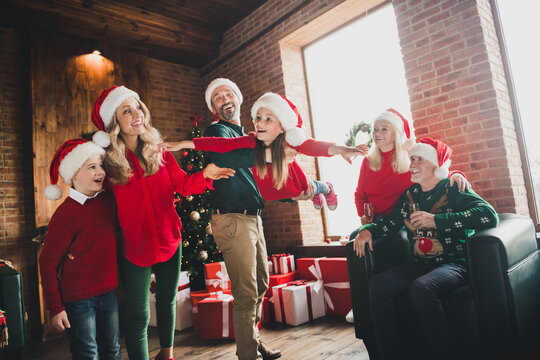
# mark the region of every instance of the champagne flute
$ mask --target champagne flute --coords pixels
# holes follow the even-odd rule
[[[371,223],[373,222],[374,214],[374,209],[372,204],[368,202],[366,203],[364,203],[364,214],[366,217],[367,223]]]

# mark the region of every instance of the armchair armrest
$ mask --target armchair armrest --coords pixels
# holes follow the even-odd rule
[[[535,228],[530,218],[513,214],[499,214],[500,223],[498,227],[481,231],[467,240],[469,270],[477,307],[477,312],[481,326],[481,334],[485,349],[489,349],[491,358],[503,358],[507,355],[522,356],[536,352],[540,329],[540,252],[537,245]]]

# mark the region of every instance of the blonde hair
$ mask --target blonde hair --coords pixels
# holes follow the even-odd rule
[[[110,138],[111,145],[107,150],[104,162],[105,169],[110,180],[113,184],[120,185],[125,185],[132,176],[133,169],[126,156],[126,148],[122,138],[120,126],[115,111],[110,126],[107,128]],[[144,171],[144,176],[154,175],[163,164],[162,156],[158,149],[158,144],[162,142],[161,136],[158,130],[152,127],[150,113],[143,101],[137,100],[143,112],[143,124],[145,131],[139,136],[135,154],[141,165]]]
[[[383,122],[389,126],[394,132],[394,152],[392,156],[392,163],[391,165],[394,172],[400,174],[408,172],[410,165],[410,158],[404,144],[403,134],[394,127],[392,123],[384,120],[376,121],[373,125]],[[381,151],[374,142],[367,156],[370,169],[374,171],[379,171],[382,166],[382,159]]]
[[[273,182],[274,188],[278,190],[282,188],[286,182],[288,177],[288,165],[285,153],[285,133],[281,133],[270,145],[272,160],[271,166],[272,168]],[[266,151],[267,146],[261,141],[256,138],[255,153],[255,165],[258,176],[263,179],[267,176]]]

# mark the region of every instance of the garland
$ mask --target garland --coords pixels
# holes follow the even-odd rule
[[[348,146],[352,146],[353,147],[360,144],[355,144],[357,134],[360,132],[371,134],[372,126],[370,123],[367,123],[362,121],[356,124],[354,124],[350,131],[346,134],[346,140],[345,144]],[[366,144],[367,147],[370,148],[372,144],[372,139],[371,136]]]

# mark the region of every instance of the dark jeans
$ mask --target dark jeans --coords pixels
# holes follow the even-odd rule
[[[421,325],[423,333],[418,335],[418,346],[425,348],[430,359],[445,359],[450,357],[450,337],[446,317],[440,298],[466,282],[466,267],[461,264],[445,264],[437,266],[413,263],[393,268],[384,272],[374,275],[369,282],[369,296],[370,310],[379,350],[383,359],[401,359],[402,349],[394,305],[395,297],[407,291]]]
[[[98,360],[98,353],[101,360],[109,359],[112,360],[120,360],[119,330],[118,309],[116,291],[112,291],[107,293],[90,298],[68,303],[65,304],[66,310],[71,327],[67,330],[70,340],[70,349],[73,360]]]

